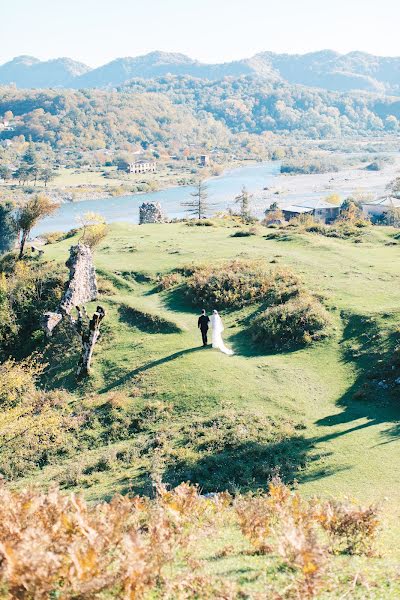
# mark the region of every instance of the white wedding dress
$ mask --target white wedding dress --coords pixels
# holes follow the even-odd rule
[[[222,332],[224,331],[224,327],[221,319],[218,313],[211,316],[212,334],[212,347],[218,349],[222,352],[228,355],[232,355],[235,353],[231,349],[227,348],[224,343],[222,337]]]

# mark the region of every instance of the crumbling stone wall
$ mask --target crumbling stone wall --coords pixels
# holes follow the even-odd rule
[[[70,248],[70,257],[66,263],[70,271],[68,284],[59,306],[56,312],[45,313],[43,320],[43,327],[48,334],[51,334],[53,330],[65,315],[69,315],[74,307],[81,306],[88,302],[95,300],[98,294],[97,280],[91,251],[89,247],[80,243]]]
[[[166,220],[165,214],[163,212],[160,203],[144,202],[139,208],[139,224],[164,223]]]

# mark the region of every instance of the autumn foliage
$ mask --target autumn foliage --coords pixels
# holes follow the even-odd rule
[[[371,552],[378,527],[377,511],[373,506],[365,510],[336,502],[306,501],[276,479],[270,483],[268,493],[255,496],[239,496],[234,499],[227,493],[202,496],[197,487],[185,483],[170,491],[162,484],[157,484],[155,499],[115,496],[111,501],[90,505],[75,495],[64,496],[56,489],[43,494],[30,490],[12,491],[3,484],[0,488],[0,589],[4,598],[36,599],[53,598],[120,598],[134,600],[145,598],[198,598],[231,600],[246,597],[229,581],[206,576],[201,569],[201,561],[195,561],[196,546],[202,538],[214,535],[226,525],[238,526],[257,553],[276,556],[288,570],[285,592],[270,596],[276,598],[313,598],[327,585],[327,565],[333,552],[339,551],[336,544],[345,538],[358,540],[356,545],[341,545],[341,552]],[[253,597],[266,598],[264,594]]]

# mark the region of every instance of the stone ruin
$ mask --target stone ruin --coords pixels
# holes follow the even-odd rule
[[[70,271],[68,284],[60,303],[56,312],[48,312],[43,315],[43,328],[49,336],[65,315],[69,315],[74,307],[81,306],[88,302],[95,300],[98,294],[98,290],[95,270],[91,251],[89,247],[81,243],[70,248],[70,256],[66,264]]]
[[[146,224],[159,223],[163,223],[166,221],[166,217],[162,210],[160,203],[144,202],[139,208],[139,225]]]

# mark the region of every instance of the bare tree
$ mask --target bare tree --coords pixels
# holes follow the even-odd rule
[[[243,186],[240,194],[235,197],[235,203],[240,205],[240,215],[245,222],[250,216],[250,205],[253,198],[253,195],[248,192],[247,187]]]
[[[81,338],[82,347],[82,351],[77,371],[77,378],[80,379],[90,374],[91,361],[94,348],[100,334],[100,325],[105,316],[105,311],[101,306],[97,306],[96,310],[90,320],[85,308],[81,309],[78,305],[76,308],[78,312],[78,319],[75,321],[74,326]]]

